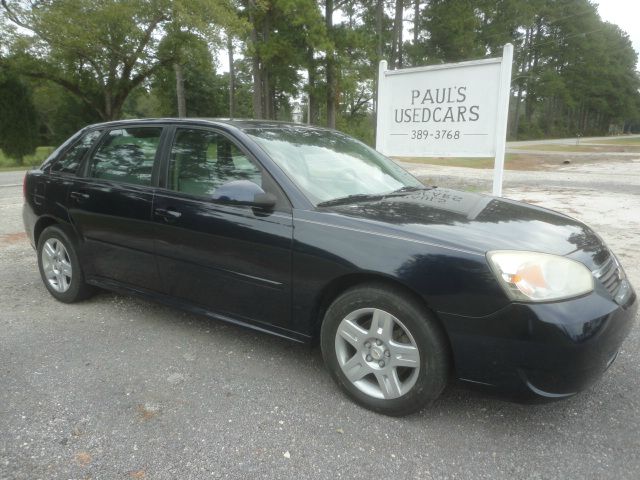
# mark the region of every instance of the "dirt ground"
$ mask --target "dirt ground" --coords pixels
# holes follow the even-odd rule
[[[21,174],[1,173],[0,178],[0,354],[0,479],[252,479],[323,479],[375,477],[389,479],[638,479],[640,458],[640,326],[637,322],[621,349],[619,357],[599,382],[576,397],[545,405],[512,404],[452,382],[437,402],[419,414],[399,419],[380,416],[357,406],[338,391],[324,368],[319,351],[131,297],[104,292],[87,301],[68,306],[55,301],[42,286],[34,253],[24,236],[21,218]],[[634,286],[640,288],[640,155],[604,161],[579,155],[583,162],[529,170],[505,171],[504,196],[562,211],[591,225],[618,254]],[[428,184],[490,192],[492,170],[414,164],[405,165]],[[559,157],[543,156],[555,162]]]

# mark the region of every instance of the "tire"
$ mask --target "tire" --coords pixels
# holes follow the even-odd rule
[[[52,296],[63,303],[73,303],[89,297],[94,292],[93,288],[85,283],[83,274],[74,243],[69,236],[62,228],[55,224],[46,228],[41,234],[38,240],[37,250],[39,271],[44,285]]]
[[[334,380],[355,402],[368,409],[391,416],[404,416],[418,411],[436,399],[446,386],[450,370],[450,354],[446,337],[438,323],[422,305],[399,288],[381,283],[372,283],[349,289],[337,298],[327,310],[321,328],[321,347],[324,360]]]

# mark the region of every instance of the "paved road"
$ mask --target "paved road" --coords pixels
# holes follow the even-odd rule
[[[4,187],[22,185],[22,182],[25,175],[25,171],[17,170],[19,171],[12,171],[0,172],[0,187]]]
[[[533,406],[511,404],[453,383],[430,409],[404,419],[387,418],[356,407],[335,388],[323,366],[320,351],[129,297],[105,293],[77,305],[64,305],[51,299],[40,282],[32,249],[20,233],[21,187],[4,187],[0,199],[0,306],[0,479],[201,479],[325,478],[438,479],[637,479],[640,468],[640,336],[637,324],[620,356],[603,380],[582,395],[558,403]],[[640,281],[639,223],[628,222],[606,232],[628,263],[632,281]],[[574,190],[565,207],[580,208],[577,200],[599,203],[599,192]],[[521,194],[545,200],[545,190],[535,197],[532,186],[522,186]],[[515,195],[520,187],[514,183],[509,191]]]

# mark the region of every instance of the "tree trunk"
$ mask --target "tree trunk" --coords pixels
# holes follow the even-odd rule
[[[312,48],[308,48],[307,53],[308,86],[308,124],[317,124],[318,116],[318,101],[316,91],[315,92],[317,81],[317,72],[315,60],[313,57],[314,52]]]
[[[529,63],[528,74],[532,71],[536,71],[538,63],[539,57],[538,45],[540,45],[542,33],[542,24],[540,19],[538,18],[536,23],[535,40],[532,32],[531,37],[533,45],[529,45]],[[535,94],[530,93],[532,89],[531,87],[533,82],[532,81],[527,83],[527,94],[525,106],[525,114],[529,126],[533,116],[536,103],[535,102],[536,98]]]
[[[249,36],[249,42],[252,47],[253,51],[251,67],[252,71],[253,88],[252,99],[253,114],[255,119],[263,119],[262,98],[262,75],[260,61],[260,54],[258,48],[258,33],[254,11],[256,7],[254,0],[246,0],[245,7],[248,13],[248,17],[251,28]]]
[[[110,86],[105,89],[104,98],[104,114],[103,116],[106,121],[114,120],[116,118],[112,114],[112,110],[113,98]]]
[[[415,0],[414,5],[414,17],[413,21],[414,25],[413,38],[413,42],[414,46],[417,45],[419,37],[419,27],[420,5],[420,0]]]
[[[384,10],[384,5],[383,0],[377,0],[376,9],[376,31],[375,31],[377,42],[377,47],[376,51],[377,55],[377,63],[378,63],[382,60],[383,52],[382,29]],[[374,141],[375,143],[377,132],[377,124],[378,102],[379,69],[376,63],[375,74],[373,107],[374,109]]]
[[[398,57],[397,68],[400,69],[403,67],[403,18],[404,13],[403,10],[403,4],[404,0],[399,0],[400,8],[400,15],[398,19],[399,23],[398,32],[398,45],[397,49],[398,53]],[[396,12],[396,17],[398,14]]]
[[[327,52],[326,79],[327,83],[327,128],[335,128],[336,124],[336,75],[334,50]],[[325,17],[327,33],[333,40],[333,23],[332,21],[334,6],[333,0],[325,0]]]
[[[377,57],[378,61],[382,60],[383,52],[383,44],[382,31],[384,11],[384,4],[383,0],[377,0],[376,11],[376,28],[377,50]]]
[[[260,66],[260,62],[258,58],[254,57],[252,64],[253,78],[253,95],[252,100],[254,115],[254,119],[262,119],[264,118],[262,106],[262,72]]]
[[[272,80],[269,85],[269,90],[268,88],[269,96],[269,100],[270,118],[274,120],[278,120],[278,106],[276,98],[277,94],[275,84]]]
[[[395,7],[395,16],[393,30],[392,46],[391,50],[390,65],[393,69],[400,67],[402,62],[402,44],[403,10],[404,0],[396,0]]]
[[[271,65],[264,62],[262,62],[262,90],[263,112],[264,118],[269,119],[274,119],[274,111],[271,72]],[[262,41],[265,45],[269,42],[272,11],[270,7],[265,13],[262,32]]]
[[[230,34],[227,37],[227,45],[229,65],[229,118],[233,120],[235,113],[235,72],[234,61],[233,40]]]
[[[525,29],[525,38],[522,58],[521,63],[518,69],[519,74],[517,79],[518,87],[513,123],[511,134],[512,138],[517,139],[518,135],[520,119],[520,113],[524,88],[527,83],[526,75],[528,74],[527,65],[528,58],[530,51],[530,44],[531,40],[530,35],[532,34],[531,29]]]
[[[516,104],[514,114],[514,118],[512,130],[511,135],[512,138],[517,139],[518,137],[519,121],[520,111],[523,89],[521,83],[518,87],[518,91],[516,99]]]
[[[263,119],[262,98],[262,72],[260,62],[259,54],[257,51],[257,34],[254,26],[251,35],[251,40],[256,50],[253,55],[252,62],[253,90],[253,95],[252,100],[254,116],[255,119]]]
[[[176,91],[177,105],[178,117],[182,118],[186,117],[186,103],[184,85],[184,79],[182,65],[176,62],[173,66],[174,66],[175,75],[176,79]]]
[[[124,96],[119,96],[115,98],[111,106],[111,120],[116,120],[121,118],[121,114],[124,103],[127,97],[123,95]]]
[[[263,68],[262,77],[263,83],[262,87],[263,101],[263,114],[265,119],[273,119],[273,106],[271,102],[271,96],[270,73],[267,68]]]

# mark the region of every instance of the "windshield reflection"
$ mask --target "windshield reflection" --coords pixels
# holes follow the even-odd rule
[[[338,132],[326,130],[309,129],[304,127],[274,128],[265,128],[250,129],[245,132],[254,139],[289,176],[315,205],[325,202],[354,195],[377,195],[393,192],[405,187],[421,187],[420,182],[393,162],[362,143]]]

